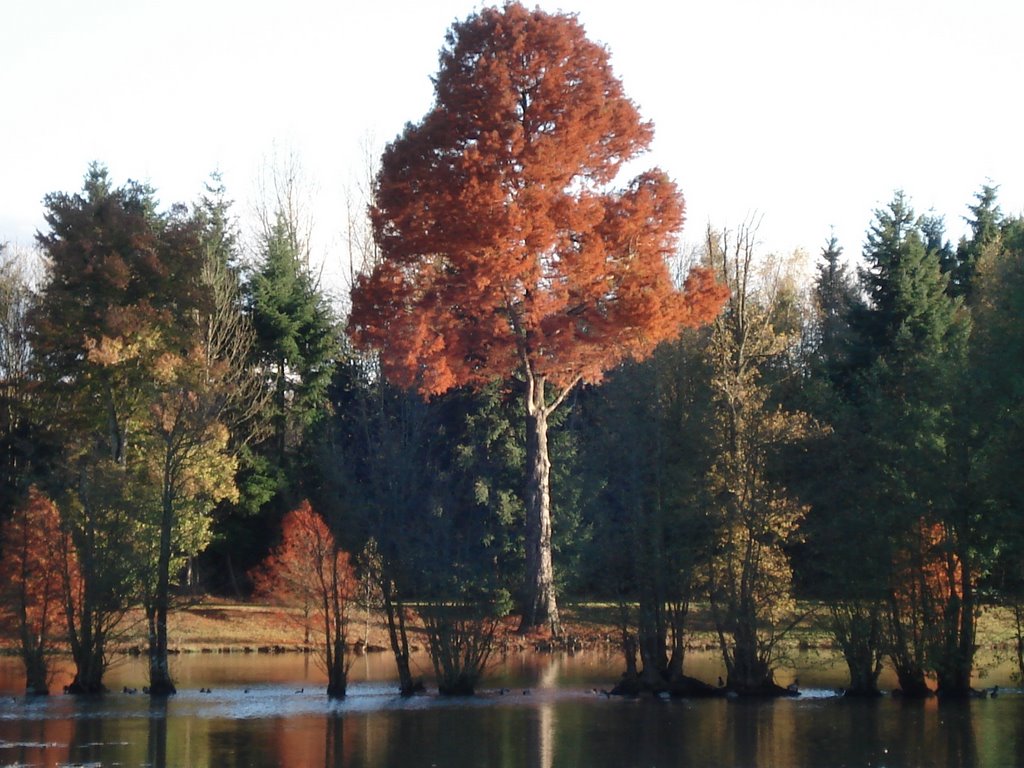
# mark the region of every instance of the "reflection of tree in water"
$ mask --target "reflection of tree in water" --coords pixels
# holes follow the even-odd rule
[[[103,716],[83,716],[80,712],[74,721],[74,735],[69,748],[69,760],[74,764],[90,764],[103,765],[105,759],[110,760],[104,740],[106,720]]]
[[[771,726],[770,717],[765,715],[766,710],[770,712],[774,710],[774,706],[766,707],[762,701],[739,700],[726,706],[725,710],[729,725],[728,731],[734,750],[733,763],[737,765],[775,765],[770,759],[772,751],[767,743],[770,739],[761,737],[770,734]],[[781,765],[794,763],[777,763]],[[764,722],[767,716],[768,722]]]
[[[277,754],[274,748],[277,744],[279,734],[272,730],[268,730],[266,724],[258,718],[242,718],[221,721],[211,720],[210,725],[208,747],[208,765],[213,766],[261,766],[267,764],[269,756]],[[295,718],[280,718],[280,729],[297,731]],[[292,765],[297,763],[277,761],[279,765]]]
[[[345,744],[344,733],[345,719],[340,713],[332,712],[326,717],[325,738],[325,749],[324,764],[325,768],[331,768],[348,764],[348,760],[345,751]]]
[[[555,764],[554,757],[556,749],[557,735],[557,718],[554,706],[550,701],[539,706],[536,719],[537,727],[537,742],[536,765],[540,768],[552,768]]]
[[[27,718],[19,721],[15,748],[5,748],[0,756],[16,765],[62,765],[71,761],[70,747],[73,743],[73,721],[61,719],[43,718]],[[1,741],[13,741],[5,729]]]
[[[149,766],[167,766],[167,697],[152,697],[150,701],[147,735],[147,753]]]
[[[941,723],[938,727],[946,736],[946,764],[960,766],[977,766],[979,758],[978,748],[974,730],[973,704],[970,700],[957,699],[947,700],[939,699],[938,714]]]

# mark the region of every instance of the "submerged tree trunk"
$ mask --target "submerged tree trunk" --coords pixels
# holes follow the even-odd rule
[[[751,618],[746,621],[740,620],[733,633],[732,664],[729,669],[728,688],[742,694],[755,694],[767,691],[773,687],[773,677],[771,668],[761,657],[755,619]]]
[[[26,694],[32,696],[45,696],[49,694],[49,674],[46,662],[45,648],[40,645],[28,650],[23,649],[22,654],[26,675]]]
[[[66,692],[77,694],[97,694],[106,691],[102,681],[106,667],[105,646],[106,639],[104,613],[98,606],[101,602],[92,585],[92,569],[84,564],[80,584],[73,584],[71,576],[72,565],[69,561],[67,547],[63,552],[62,573],[68,640],[76,670],[73,680],[67,687]],[[91,532],[87,530],[87,538],[91,539]]]
[[[408,697],[423,689],[422,684],[417,684],[412,677],[410,666],[410,653],[402,602],[394,592],[390,579],[385,576],[381,579],[382,597],[387,621],[390,644],[394,655],[399,678],[399,691],[401,696]]]
[[[77,637],[72,643],[72,654],[76,669],[72,682],[68,685],[67,692],[77,694],[94,694],[103,693],[106,689],[102,681],[106,666],[104,647],[104,637],[102,633],[94,633],[89,625],[90,621],[87,617],[78,628]]]
[[[20,653],[26,673],[26,695],[44,696],[49,694],[49,671],[47,661],[47,642],[49,615],[49,605],[42,606],[41,626],[35,629],[30,624],[27,607],[29,603],[27,588],[28,578],[21,577],[19,587],[19,599],[16,608],[18,618],[20,642]],[[46,596],[48,590],[43,589]]]
[[[545,385],[542,377],[535,377],[527,388],[526,407],[526,548],[524,609],[520,629],[521,633],[548,624],[554,636],[560,636],[560,624],[556,597],[552,563],[550,497],[550,463],[548,451],[548,418],[553,407],[545,404]]]
[[[151,696],[163,696],[175,694],[176,689],[171,678],[168,657],[168,643],[167,626],[170,598],[170,580],[171,538],[173,523],[173,501],[169,491],[165,486],[161,515],[160,538],[157,568],[157,582],[151,605],[147,609],[147,616],[149,624],[149,691]]]
[[[327,693],[329,698],[337,699],[344,698],[347,692],[347,680],[348,664],[346,643],[347,629],[346,598],[343,594],[343,587],[337,565],[337,555],[332,553],[329,589],[324,596],[324,615],[326,634],[325,639],[326,663],[328,679]]]
[[[830,630],[837,644],[841,649],[848,668],[850,679],[849,685],[845,691],[845,695],[871,697],[880,695],[877,683],[882,667],[882,617],[883,607],[878,600],[867,599],[862,601],[837,602],[830,605]]]
[[[919,633],[922,628],[913,626],[913,619],[905,620],[899,604],[899,600],[895,592],[891,592],[889,599],[890,648],[889,653],[897,677],[900,695],[909,698],[926,698],[932,696],[933,692],[927,682]]]
[[[975,615],[976,609],[972,570],[969,564],[970,553],[960,550],[954,558],[947,587],[949,593],[944,596],[943,657],[936,666],[939,694],[948,697],[965,698],[972,695],[971,680],[975,651],[976,629]]]
[[[347,676],[346,651],[344,639],[339,635],[335,635],[330,646],[331,650],[328,656],[327,671],[328,679],[327,694],[329,698],[336,699],[345,698],[347,691]]]
[[[683,670],[685,658],[685,623],[689,611],[690,593],[690,588],[688,583],[685,595],[677,601],[669,603],[666,607],[670,628],[671,635],[670,649],[671,653],[668,664],[668,676],[670,683],[680,680],[683,676]]]
[[[657,599],[642,600],[639,609],[639,649],[642,668],[640,675],[640,681],[647,690],[657,690],[664,687],[668,677],[667,630],[663,617],[661,601]]]

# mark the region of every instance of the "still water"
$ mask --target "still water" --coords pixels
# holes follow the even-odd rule
[[[0,766],[297,766],[541,766],[724,766],[915,766],[1024,766],[1024,692],[1013,688],[1004,670],[995,669],[980,684],[1002,686],[999,698],[961,702],[904,702],[888,696],[878,701],[850,701],[837,697],[831,688],[842,683],[842,670],[819,660],[805,658],[800,670],[803,695],[796,699],[745,702],[722,699],[683,701],[607,698],[600,690],[615,679],[621,662],[614,656],[588,652],[577,656],[517,654],[497,663],[480,695],[471,699],[443,699],[429,694],[404,701],[394,693],[391,658],[381,653],[356,660],[348,697],[339,703],[326,700],[322,675],[311,660],[299,655],[266,656],[231,654],[178,656],[174,669],[180,692],[164,702],[121,692],[123,686],[141,686],[146,671],[139,659],[126,660],[111,671],[107,683],[115,692],[92,700],[60,695],[30,701],[18,694],[24,683],[17,660],[0,658]],[[711,680],[718,678],[715,656],[693,654],[687,672]],[[54,689],[59,691],[70,671],[59,670]],[[426,659],[417,659],[426,675]]]

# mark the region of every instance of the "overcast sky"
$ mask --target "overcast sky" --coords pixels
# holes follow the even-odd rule
[[[705,226],[734,227],[752,215],[760,218],[765,249],[819,251],[833,227],[848,255],[858,255],[873,212],[902,187],[920,212],[944,213],[951,236],[959,237],[972,195],[987,181],[1000,185],[1002,208],[1011,214],[1024,212],[1023,46],[1024,2],[1017,0],[581,0],[541,1],[541,8],[577,12],[590,37],[606,45],[626,91],[657,130],[648,164],[661,166],[677,180],[687,199],[686,240],[697,242]],[[218,169],[244,215],[261,167],[274,152],[296,154],[316,188],[318,249],[331,271],[342,257],[343,189],[365,169],[363,146],[380,146],[426,112],[432,100],[431,80],[447,27],[481,7],[470,0],[330,0],[4,0],[0,5],[0,240],[28,245],[42,224],[42,198],[48,191],[77,191],[90,160],[105,162],[117,184],[129,178],[150,182],[163,203],[194,200],[211,170]]]

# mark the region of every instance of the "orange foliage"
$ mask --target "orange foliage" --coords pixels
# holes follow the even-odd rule
[[[436,104],[418,125],[411,125],[385,150],[371,214],[382,258],[373,272],[360,278],[353,291],[350,330],[358,345],[380,349],[385,372],[396,383],[430,395],[522,371],[564,388],[579,380],[595,381],[625,357],[643,358],[684,327],[705,323],[717,313],[728,294],[708,270],[694,269],[681,292],[674,284],[665,261],[676,252],[676,238],[683,221],[683,200],[674,183],[660,170],[647,171],[620,190],[609,189],[623,163],[644,152],[654,135],[611,71],[606,49],[588,40],[574,15],[551,14],[514,3],[486,10],[451,28],[436,82]]]
[[[25,504],[16,510],[0,529],[3,556],[0,561],[0,622],[6,634],[16,634],[29,649],[46,649],[60,631],[63,589],[62,569],[65,556],[72,553],[61,552],[61,546],[70,546],[61,529],[59,514],[54,504],[33,487]]]
[[[357,593],[358,586],[349,554],[337,547],[335,539],[322,517],[314,511],[308,501],[303,501],[298,508],[289,512],[282,521],[282,541],[251,574],[258,595],[269,597],[282,604],[300,608],[322,619],[329,619],[334,604],[342,605],[353,599]]]
[[[895,575],[894,594],[903,612],[923,611],[925,615],[933,617],[941,615],[941,603],[950,598],[963,599],[962,569],[956,554],[948,550],[946,533],[941,523],[931,523],[921,520],[915,529],[915,537],[911,546],[898,552],[895,559]]]

